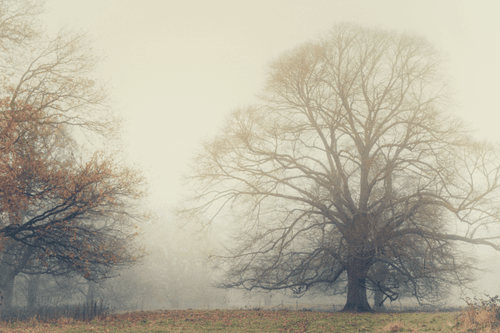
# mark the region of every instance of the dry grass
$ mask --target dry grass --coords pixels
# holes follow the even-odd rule
[[[378,313],[368,313],[364,314],[308,311],[218,310],[201,310],[145,311],[108,315],[85,320],[68,319],[63,317],[48,321],[39,316],[16,322],[4,322],[0,327],[0,333],[37,332],[70,332],[74,333],[87,332],[125,333],[168,332],[278,332],[433,332],[474,332],[478,333],[495,332],[500,333],[500,322],[497,317],[499,308],[492,302],[483,301],[474,303],[470,302],[469,307],[460,313],[424,312]]]
[[[385,326],[384,326],[382,330],[385,332],[397,332],[401,330],[403,328],[403,324],[401,322],[397,322],[395,323],[390,323]]]
[[[492,297],[488,296],[489,300],[479,300],[474,297],[474,300],[466,299],[468,305],[467,309],[463,310],[457,318],[457,325],[460,329],[460,331],[483,333],[489,332],[494,333],[500,333],[500,300],[498,296]]]
[[[60,318],[54,322],[45,322],[34,319],[27,321],[12,323],[5,323],[0,329],[0,333],[9,333],[34,332],[38,333],[61,332],[81,333],[85,332],[118,333],[181,332],[266,332],[270,333],[293,332],[389,332],[455,332],[447,323],[454,320],[456,314],[452,313],[368,313],[362,314],[330,312],[300,311],[208,310],[179,310],[167,311],[144,311],[112,315],[88,321]]]
[[[484,308],[476,309],[472,308],[463,311],[457,319],[460,328],[464,329],[469,332],[475,332],[479,333],[486,332],[491,332],[500,333],[500,327],[497,326],[500,324],[496,317],[496,311],[490,309]]]

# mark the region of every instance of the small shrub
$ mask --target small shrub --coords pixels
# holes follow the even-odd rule
[[[485,295],[489,299],[479,299],[475,297],[473,299],[465,298],[465,302],[467,303],[467,308],[460,313],[457,317],[457,321],[458,325],[463,327],[470,331],[474,330],[474,331],[478,330],[482,331],[487,330],[490,332],[495,328],[495,332],[500,332],[500,296],[493,296]]]

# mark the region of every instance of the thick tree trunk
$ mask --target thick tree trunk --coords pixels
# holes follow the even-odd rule
[[[14,292],[15,274],[5,274],[3,277],[2,275],[0,287],[2,293],[3,299],[2,304],[3,302],[3,308],[10,308],[12,307]],[[3,271],[2,274],[4,273]]]
[[[8,308],[12,307],[14,292],[14,287],[15,279],[18,273],[18,272],[14,266],[4,263],[0,263],[0,290],[2,294],[3,298],[2,304],[3,308]],[[5,254],[2,259],[6,261],[12,259],[9,257],[7,259]]]
[[[368,270],[369,260],[353,258],[347,270],[348,276],[348,287],[347,300],[342,312],[373,312],[368,302],[366,286],[366,273]]]
[[[7,240],[4,246],[4,251],[1,255],[0,272],[0,290],[3,296],[3,307],[8,308],[12,307],[14,292],[14,285],[16,276],[25,268],[33,252],[33,248],[25,246],[12,240]]]
[[[87,304],[91,304],[98,299],[99,295],[99,292],[98,287],[99,287],[98,283],[88,280],[87,283],[88,287],[86,297],[86,302]]]
[[[367,300],[366,281],[365,279],[361,279],[354,277],[348,277],[348,289],[347,300],[342,312],[371,312],[372,310]]]
[[[383,292],[379,290],[375,290],[374,293],[374,307],[378,309],[385,309],[385,307],[383,303],[385,300],[385,296]]]
[[[38,296],[39,283],[40,281],[41,275],[37,274],[38,275],[33,275],[29,277],[28,281],[28,285],[27,302],[28,309],[33,309],[37,306]]]
[[[377,263],[371,268],[372,272],[371,272],[375,290],[374,293],[374,308],[379,309],[385,309],[384,302],[387,298],[385,294],[379,288],[384,288],[384,283],[387,279],[388,275],[388,269],[387,264],[381,263]]]

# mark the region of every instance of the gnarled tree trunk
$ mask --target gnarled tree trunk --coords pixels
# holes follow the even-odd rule
[[[5,245],[4,253],[1,254],[0,263],[0,290],[3,295],[3,307],[8,308],[12,307],[14,292],[14,285],[16,276],[25,268],[31,255],[33,252],[33,248],[27,247],[13,241],[8,241]]]
[[[38,294],[39,284],[41,276],[40,274],[36,274],[38,275],[33,275],[29,277],[28,281],[28,285],[27,302],[28,309],[33,309],[36,307],[38,299]]]
[[[3,299],[3,307],[8,308],[12,307],[13,298],[14,294],[14,288],[15,278],[17,274],[13,268],[3,264],[1,266],[0,289],[2,293]]]
[[[342,312],[371,312],[372,310],[368,302],[366,286],[366,278],[371,260],[367,259],[360,259],[354,256],[350,261],[348,268],[347,266],[348,282],[347,300]]]

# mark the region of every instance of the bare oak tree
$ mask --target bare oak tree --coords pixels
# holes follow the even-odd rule
[[[224,223],[227,230],[234,230],[234,242],[226,242],[227,252],[218,256],[218,265],[226,274],[221,286],[268,290],[289,288],[300,294],[314,286],[347,283],[347,298],[344,311],[371,311],[367,298],[367,287],[378,290],[393,298],[404,285],[414,296],[439,297],[440,283],[465,283],[468,277],[468,261],[461,244],[486,245],[499,251],[500,225],[499,203],[500,169],[500,151],[496,145],[473,141],[460,120],[444,111],[449,103],[439,55],[425,39],[408,34],[366,29],[355,25],[343,24],[337,26],[320,40],[303,45],[284,54],[271,64],[260,104],[237,110],[230,115],[221,134],[205,142],[187,179],[197,190],[180,210],[182,217],[205,221],[206,225]]]

